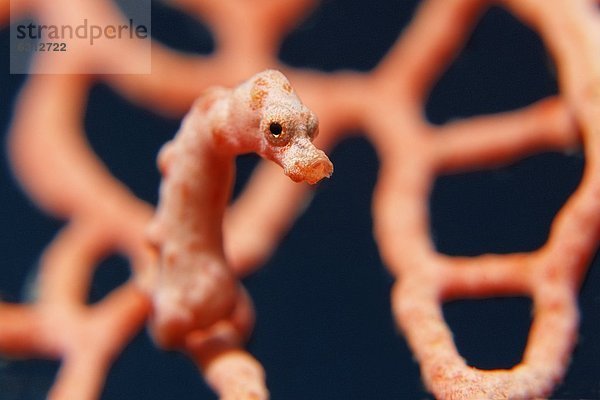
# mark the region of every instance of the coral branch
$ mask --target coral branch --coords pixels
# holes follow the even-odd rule
[[[463,43],[467,38],[477,18],[487,6],[486,1],[472,0],[452,0],[448,1],[440,0],[430,0],[422,3],[417,11],[413,22],[378,66],[375,72],[379,82],[385,82],[385,86],[390,90],[394,89],[411,100],[417,102],[422,102],[433,84],[441,74],[444,68],[458,53]]]
[[[573,149],[578,145],[579,139],[574,120],[565,105],[559,99],[547,99],[519,111],[469,119],[448,124],[439,128],[435,142],[435,150],[440,172],[453,172],[468,167],[492,167],[496,165],[509,163],[536,152],[555,150]]]
[[[598,25],[591,17],[590,2],[557,2],[547,8],[540,2],[507,2],[507,5],[526,17],[539,31],[553,53],[559,70],[563,105],[556,101],[547,100],[526,110],[503,116],[484,117],[441,127],[435,137],[426,131],[422,133],[436,151],[432,157],[441,170],[478,167],[509,161],[533,151],[571,147],[577,142],[576,128],[581,127],[587,162],[584,178],[579,188],[556,217],[548,244],[536,254],[504,257],[488,256],[469,259],[440,259],[432,252],[423,221],[426,217],[425,211],[409,221],[398,213],[407,206],[414,210],[427,194],[427,190],[414,175],[384,169],[375,205],[377,235],[385,260],[401,279],[396,287],[393,300],[396,317],[419,361],[427,385],[438,398],[530,398],[548,395],[562,376],[575,340],[578,317],[575,294],[591,257],[597,246],[599,225],[597,159],[597,101],[588,94],[597,80],[598,60],[593,49],[600,48],[596,41]],[[448,298],[524,294],[532,295],[535,305],[534,319],[523,361],[509,371],[481,371],[468,367],[457,352],[440,310],[439,301]],[[403,187],[402,192],[390,197],[391,185]],[[556,34],[556,26],[570,26]],[[468,2],[461,2],[463,8],[471,11]],[[573,121],[568,110],[577,110]],[[429,15],[421,14],[423,25]],[[419,175],[427,177],[426,168]],[[546,333],[553,332],[553,340]],[[457,40],[450,35],[448,41]]]
[[[296,216],[307,207],[311,197],[306,187],[289,182],[288,178],[282,176],[279,168],[270,164],[265,163],[258,166],[243,194],[227,211],[224,222],[225,253],[230,266],[238,276],[245,276],[258,266],[262,265],[274,251],[276,243],[283,234],[288,231]]]
[[[9,20],[10,16],[10,6],[11,0],[3,0],[1,1],[0,2],[0,26],[2,26],[6,25]]]

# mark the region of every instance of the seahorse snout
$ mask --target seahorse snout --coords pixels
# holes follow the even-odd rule
[[[305,154],[305,156],[293,161],[289,164],[284,161],[284,173],[296,182],[300,182],[304,181],[310,184],[314,184],[325,178],[329,178],[333,172],[333,165],[327,156],[323,151],[319,150],[312,146],[310,154]]]

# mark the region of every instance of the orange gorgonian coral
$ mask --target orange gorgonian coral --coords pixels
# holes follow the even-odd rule
[[[282,38],[317,4],[311,0],[258,0],[251,2],[207,0],[174,0],[169,3],[204,21],[215,36],[216,50],[209,56],[186,55],[156,43],[152,46],[152,73],[148,75],[30,75],[18,98],[10,127],[9,154],[14,173],[28,195],[47,213],[68,221],[41,256],[36,301],[31,304],[0,304],[0,349],[4,354],[62,359],[60,371],[48,397],[55,399],[91,399],[99,396],[111,363],[153,312],[150,297],[157,275],[156,256],[145,234],[154,211],[112,175],[90,148],[81,122],[91,85],[101,80],[130,101],[158,112],[176,114],[184,112],[204,90],[215,85],[232,87],[267,67],[283,70],[305,103],[320,117],[320,134],[314,145],[329,150],[355,130],[364,131],[380,162],[372,209],[375,238],[381,258],[395,280],[392,292],[392,312],[417,361],[427,390],[439,399],[524,399],[549,396],[565,375],[577,337],[579,318],[577,296],[600,237],[600,150],[598,120],[600,116],[600,22],[596,0],[426,0],[420,3],[411,23],[376,66],[368,72],[327,73],[285,66],[277,57]],[[547,242],[532,252],[458,257],[439,254],[431,240],[428,200],[434,179],[441,174],[495,167],[544,151],[583,148],[585,167],[581,183],[553,220]],[[559,93],[518,110],[433,125],[424,117],[425,102],[439,78],[461,49],[481,15],[491,6],[500,6],[538,33],[556,66]],[[266,262],[311,195],[306,186],[290,182],[276,166],[261,164],[235,202],[227,209],[222,227],[225,257],[234,275],[245,276]],[[527,296],[533,301],[532,322],[522,360],[510,369],[485,370],[473,368],[460,356],[442,312],[442,304],[452,299]],[[57,14],[67,23],[75,24],[73,15],[89,15],[100,21],[119,21],[120,12],[111,1],[83,2],[32,0],[0,1],[0,22],[13,18],[30,13],[41,23]],[[224,389],[243,375],[254,383],[264,378],[240,366],[249,359],[243,352],[219,352],[201,367],[224,399],[251,398],[247,391],[231,393]],[[54,63],[115,66],[139,61],[140,48],[116,44],[61,59],[40,53],[32,61],[32,70],[52,68]],[[128,257],[133,277],[99,302],[88,306],[87,298],[94,269],[103,258],[116,252]],[[79,14],[61,12],[76,7]]]

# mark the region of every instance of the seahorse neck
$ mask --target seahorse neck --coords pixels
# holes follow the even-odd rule
[[[222,222],[225,210],[231,194],[235,169],[235,155],[227,152],[215,151],[215,146],[211,132],[206,126],[201,129],[188,123],[182,127],[181,138],[175,142],[173,166],[173,170],[168,173],[172,177],[166,180],[170,188],[164,192],[171,192],[170,199],[166,199],[165,206],[170,208],[170,213],[175,213],[175,219],[170,227],[171,233],[165,240],[184,245],[195,251],[217,253],[222,256]]]

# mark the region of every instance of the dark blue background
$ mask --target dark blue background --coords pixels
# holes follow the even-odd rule
[[[373,149],[364,139],[356,138],[342,142],[331,156],[337,170],[332,179],[320,185],[313,203],[282,242],[275,256],[262,270],[245,281],[257,308],[257,327],[248,348],[265,366],[273,399],[429,399],[421,383],[418,369],[403,338],[398,334],[390,312],[389,296],[392,280],[381,263],[371,232],[370,201],[378,166]],[[530,157],[506,168],[439,177],[431,194],[431,228],[438,249],[446,254],[459,255],[536,250],[546,239],[552,218],[580,181],[584,160],[582,156],[553,153]],[[518,108],[557,91],[549,60],[538,37],[502,9],[492,9],[483,19],[464,50],[433,91],[425,110],[432,123],[443,123],[451,119]],[[417,1],[325,0],[319,10],[285,40],[281,53],[282,60],[294,66],[333,71],[343,69],[368,70],[376,65],[410,19]],[[159,178],[153,164],[157,150],[177,129],[178,121],[161,118],[126,102],[105,85],[98,85],[92,90],[85,124],[91,143],[116,176],[126,182],[142,198],[156,203]],[[506,299],[458,301],[443,306],[445,315],[454,332],[458,348],[470,364],[484,368],[510,367],[520,360],[530,322],[531,302],[523,297]],[[119,358],[109,376],[102,399],[215,399],[198,375],[194,366],[182,355],[157,351],[143,331]],[[0,297],[18,302],[40,254],[62,223],[43,216],[20,191],[4,158],[1,171],[2,205],[0,212],[2,267]],[[600,267],[596,261],[590,270],[581,295],[582,321],[580,337],[566,381],[556,391],[555,398],[600,398]],[[58,366],[56,362],[0,360],[0,400],[42,399]],[[153,3],[153,36],[175,48],[206,53],[214,49],[210,34],[201,24],[161,3]],[[15,100],[25,77],[8,75],[8,31],[0,31],[1,72],[0,125],[6,132]],[[105,262],[96,274],[90,302],[96,300],[128,276],[127,262],[114,256]],[[246,178],[256,159],[244,156],[239,160],[241,178]]]

